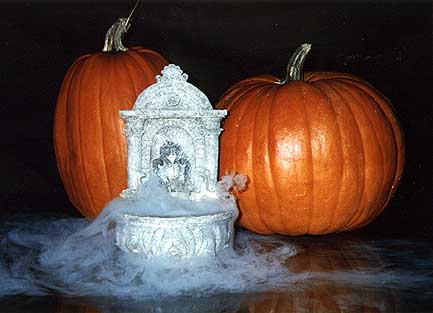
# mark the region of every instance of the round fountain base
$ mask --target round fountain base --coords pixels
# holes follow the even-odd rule
[[[226,211],[207,215],[166,217],[164,216],[140,216],[127,214],[123,214],[121,218],[116,225],[116,245],[125,252],[130,253],[137,253],[141,254],[147,258],[156,257],[166,257],[187,258],[197,256],[215,256],[221,251],[228,248],[233,248],[234,227],[233,225],[235,219],[234,212]]]

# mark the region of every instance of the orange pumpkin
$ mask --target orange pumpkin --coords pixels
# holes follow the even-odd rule
[[[237,83],[224,94],[217,104],[216,108],[229,110],[229,116],[224,120],[221,141],[220,175],[230,169],[248,175],[249,183],[246,191],[237,195],[241,213],[240,224],[249,230],[264,234],[276,233],[292,235],[334,233],[358,228],[370,222],[385,208],[398,184],[404,166],[404,148],[403,135],[390,102],[368,83],[353,75],[337,73],[306,73],[304,78],[302,67],[311,45],[303,44],[294,54],[289,62],[287,78],[283,81],[269,75],[249,78]]]
[[[129,27],[128,20],[120,19],[108,30],[103,52],[85,55],[76,60],[66,74],[58,96],[54,120],[54,145],[58,168],[68,197],[81,214],[87,217],[95,217],[109,200],[116,196],[127,186],[126,155],[126,143],[123,133],[123,122],[119,115],[119,111],[131,108],[140,92],[155,81],[155,77],[168,62],[164,57],[153,51],[139,47],[128,49],[122,45],[122,37]]]

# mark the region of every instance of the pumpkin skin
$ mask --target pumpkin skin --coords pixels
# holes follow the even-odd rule
[[[224,94],[216,105],[217,109],[228,109],[229,115],[223,122],[224,131],[221,136],[220,175],[230,170],[248,175],[249,181],[247,191],[237,194],[240,213],[240,225],[252,231],[263,234],[277,233],[290,235],[323,234],[356,229],[370,222],[385,208],[397,186],[404,167],[404,149],[403,134],[390,102],[378,91],[365,81],[353,75],[327,72],[323,73],[306,73],[303,79],[291,79],[289,74],[285,83],[270,75],[249,78],[237,83]],[[290,68],[296,66],[298,72],[304,60],[299,60],[300,49],[306,54],[310,48],[303,44],[294,55],[288,73],[294,72]]]
[[[76,60],[69,69],[66,74],[59,93],[55,110],[53,136],[57,164],[64,187],[69,198],[72,203],[82,215],[93,218],[98,215],[108,201],[117,196],[121,191],[127,187],[127,158],[126,140],[123,134],[123,122],[119,115],[119,111],[132,108],[138,94],[145,88],[155,82],[155,77],[168,62],[165,58],[153,51],[140,47],[135,47],[123,52],[124,48],[121,44],[113,51],[103,52],[85,55]]]

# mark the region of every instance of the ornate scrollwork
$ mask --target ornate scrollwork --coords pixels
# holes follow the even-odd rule
[[[125,121],[128,146],[128,188],[121,195],[129,199],[136,199],[143,175],[147,179],[153,175],[158,176],[171,195],[197,201],[205,197],[217,198],[216,188],[218,161],[218,138],[220,131],[220,121],[228,113],[224,110],[214,110],[205,94],[187,81],[188,77],[177,65],[167,65],[160,75],[156,76],[156,83],[144,90],[138,97],[132,110],[121,111],[120,114]],[[205,256],[214,255],[223,249],[232,247],[234,221],[237,217],[233,210],[199,216],[189,215],[178,217],[160,217],[123,215],[116,225],[116,243],[123,251],[131,253],[140,253],[147,257],[159,256],[184,258],[194,256]]]
[[[133,253],[140,253],[148,257],[172,257],[183,258],[195,256],[213,256],[224,249],[232,247],[232,233],[234,218],[234,213],[228,211],[210,215],[181,217],[158,217],[123,215],[116,225],[116,243],[122,251]]]
[[[165,66],[161,73],[163,75],[158,75],[156,76],[156,80],[159,84],[159,82],[170,81],[187,81],[188,77],[188,75],[182,71],[180,67],[176,65],[172,64],[168,64],[170,65]]]
[[[131,138],[137,134],[141,133],[141,132],[143,128],[143,122],[138,119],[131,119],[126,123],[125,124],[125,129],[124,127],[125,134],[127,138]]]

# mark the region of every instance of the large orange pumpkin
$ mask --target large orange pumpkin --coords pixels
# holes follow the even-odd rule
[[[131,108],[140,92],[155,81],[155,76],[168,62],[158,53],[141,47],[125,48],[121,42],[123,35],[129,27],[128,20],[120,19],[107,31],[106,42],[103,52],[85,55],[76,60],[66,74],[58,96],[54,120],[54,144],[57,163],[61,178],[69,198],[75,207],[86,217],[95,217],[109,200],[116,196],[127,186],[126,155],[126,143],[123,133],[123,122],[119,115],[119,111]]]
[[[404,148],[403,135],[390,102],[368,83],[353,75],[337,73],[306,73],[304,78],[302,67],[311,45],[303,44],[294,54],[289,62],[287,78],[283,81],[271,76],[261,76],[245,79],[228,90],[218,102],[217,109],[229,109],[229,116],[224,120],[221,141],[220,174],[224,174],[227,169],[248,175],[249,183],[246,191],[239,194],[240,224],[249,230],[264,234],[276,233],[293,235],[333,233],[358,228],[373,220],[386,206],[398,183],[403,170],[404,158]]]

